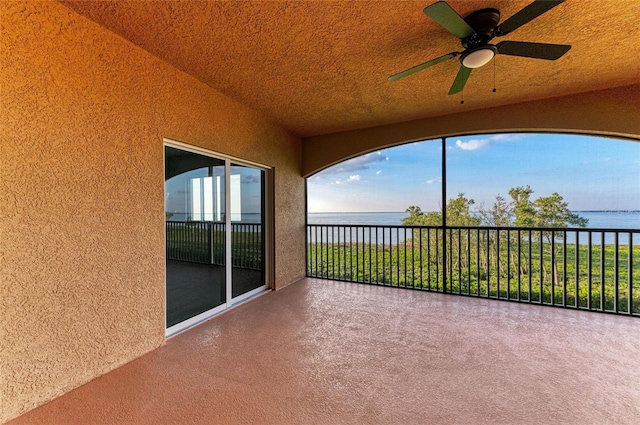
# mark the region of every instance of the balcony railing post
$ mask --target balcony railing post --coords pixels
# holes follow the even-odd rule
[[[214,235],[213,222],[208,222],[207,225],[208,242],[208,246],[210,251],[209,259],[211,265],[215,264],[215,254],[214,239]]]

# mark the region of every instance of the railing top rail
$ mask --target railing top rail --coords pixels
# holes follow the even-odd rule
[[[401,225],[349,224],[317,224],[309,223],[306,227],[320,227],[375,228],[379,229],[384,228],[394,229],[398,228],[415,229],[442,229],[443,227],[447,229],[491,230],[527,231],[560,232],[566,231],[569,232],[591,232],[598,233],[602,232],[613,233],[640,233],[640,229],[594,228],[570,227],[543,227],[499,226],[472,226],[450,225],[443,226],[441,225]]]
[[[167,220],[169,221],[165,221],[165,223],[170,224],[217,224],[222,225],[227,224],[223,221],[185,221]],[[230,223],[233,225],[256,225],[258,226],[262,224],[260,223],[253,223],[233,221]]]

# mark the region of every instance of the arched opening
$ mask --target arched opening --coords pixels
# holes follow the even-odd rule
[[[463,294],[628,314],[640,313],[640,144],[621,139],[569,134],[537,133],[500,133],[452,137],[406,144],[366,154],[332,166],[307,179],[308,231],[308,275]]]

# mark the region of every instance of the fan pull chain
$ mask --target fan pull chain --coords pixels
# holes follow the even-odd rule
[[[494,82],[494,86],[492,92],[494,93],[497,91],[496,86],[496,57],[494,56],[493,60]]]
[[[460,104],[464,104],[464,84],[461,91],[461,99]]]

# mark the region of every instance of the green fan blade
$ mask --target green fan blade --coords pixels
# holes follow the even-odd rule
[[[474,30],[444,1],[439,1],[425,8],[423,12],[442,26],[458,38],[462,39],[467,37],[474,33]]]
[[[452,85],[448,94],[450,95],[458,93],[462,91],[469,77],[472,70],[471,68],[466,68],[465,66],[461,65],[457,75]]]
[[[496,35],[505,35],[511,32],[565,1],[566,0],[536,0],[513,15],[496,28]]]
[[[457,56],[457,52],[453,52],[431,60],[421,64],[413,67],[401,72],[388,77],[388,81],[395,81],[399,79],[407,76],[447,60],[456,56]]]
[[[526,42],[508,41],[503,41],[496,45],[499,54],[550,60],[555,60],[563,56],[572,47],[568,45]]]

